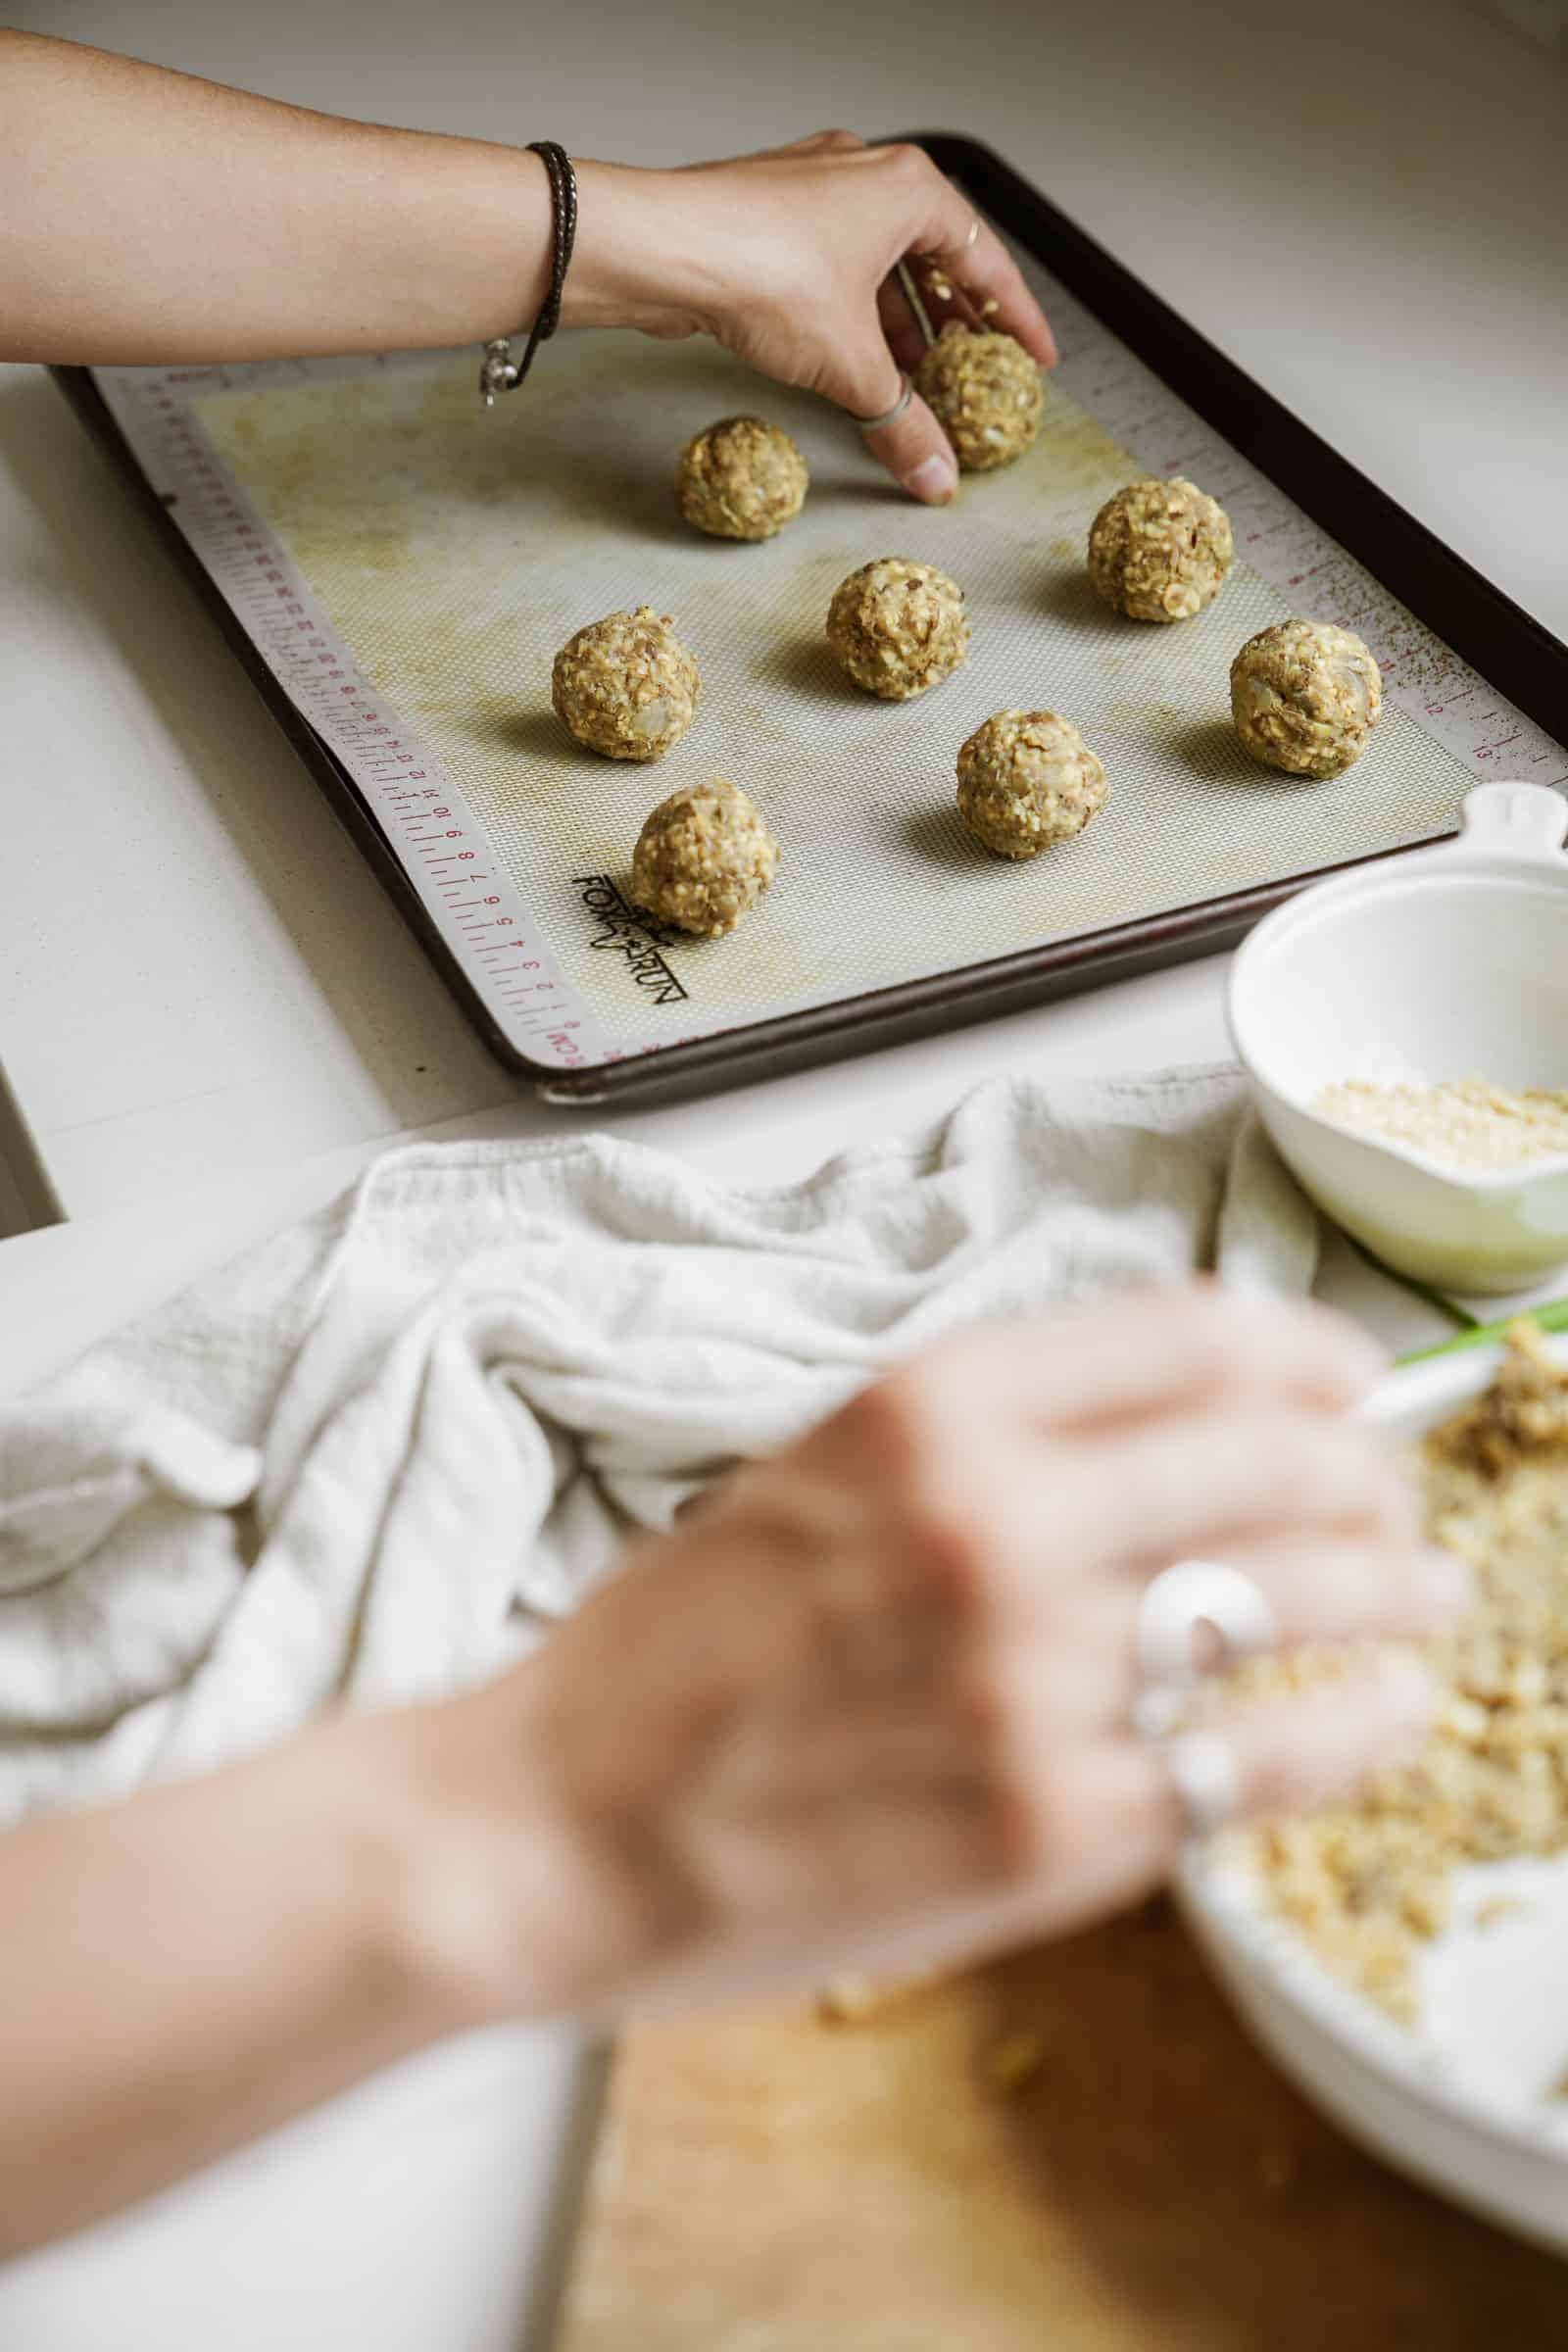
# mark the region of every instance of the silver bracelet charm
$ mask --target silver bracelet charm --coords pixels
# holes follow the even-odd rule
[[[510,338],[495,338],[484,346],[479,373],[479,392],[485,408],[493,407],[497,393],[514,389],[518,379],[518,370],[512,354]]]

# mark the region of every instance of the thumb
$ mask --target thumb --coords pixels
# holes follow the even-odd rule
[[[958,469],[950,444],[930,407],[915,393],[905,410],[893,422],[864,431],[866,446],[906,493],[926,504],[946,504],[956,496],[958,486]],[[888,405],[899,397],[895,390]]]
[[[959,474],[953,449],[930,407],[912,388],[888,341],[879,309],[873,311],[864,332],[842,333],[829,343],[830,363],[816,379],[816,388],[845,408],[860,426],[867,448],[907,494],[925,504],[944,505],[956,496]],[[887,416],[886,424],[865,421]]]

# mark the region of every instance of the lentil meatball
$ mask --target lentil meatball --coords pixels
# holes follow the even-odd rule
[[[1124,487],[1102,506],[1090,528],[1087,564],[1095,590],[1109,605],[1131,618],[1169,623],[1193,617],[1213,600],[1228,573],[1234,554],[1231,526],[1222,507],[1188,480],[1145,478]]]
[[[807,492],[809,476],[803,455],[788,435],[759,417],[746,416],[722,419],[696,436],[683,451],[676,475],[676,499],[682,517],[697,530],[718,537],[758,543],[771,537],[800,514]]]
[[[951,444],[962,471],[988,470],[1012,462],[1034,444],[1044,404],[1039,366],[1016,340],[1004,333],[970,326],[956,319],[949,321],[918,363],[912,377],[914,388],[933,410]]]
[[[1327,780],[1340,774],[1363,753],[1381,711],[1381,676],[1375,660],[1357,635],[1332,624],[1292,618],[1269,626],[1245,643],[1229,672],[1235,729],[1245,749],[1261,763],[1286,772]]]
[[[832,600],[827,620],[828,642],[855,684],[883,699],[910,699],[951,675],[965,660],[971,636],[962,589],[939,569],[907,559],[888,556],[861,566],[841,583]]]
[[[759,808],[747,794],[722,777],[675,792],[656,807],[643,825],[633,856],[632,892],[634,903],[673,926],[698,936],[714,937],[730,931],[764,893],[776,869],[780,848]]]
[[[659,616],[650,606],[640,606],[632,612],[617,611],[576,632],[555,659],[552,685],[553,708],[574,737],[587,747],[612,760],[656,760],[663,757],[690,727],[698,707],[701,682],[695,659],[674,634],[670,615]]]
[[[1103,766],[1070,721],[1049,710],[1004,710],[992,715],[964,742],[957,756],[957,807],[965,825],[995,854],[1023,860],[1082,831],[1109,797]]]

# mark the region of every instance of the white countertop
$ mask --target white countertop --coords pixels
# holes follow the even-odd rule
[[[1568,74],[1451,0],[1322,0],[1309,28],[1279,13],[1200,0],[1174,15],[1147,0],[1063,12],[1000,0],[954,12],[924,0],[867,0],[847,19],[831,0],[799,0],[783,44],[765,14],[700,0],[640,16],[612,0],[535,12],[494,0],[456,0],[439,12],[290,0],[257,11],[203,9],[196,0],[51,0],[34,22],[327,107],[516,139],[549,127],[581,148],[657,161],[743,146],[841,118],[869,129],[944,124],[983,134],[1352,458],[1560,634],[1568,634],[1560,425],[1568,348],[1561,223],[1568,215]],[[76,1217],[514,1100],[513,1086],[471,1037],[149,528],[47,379],[15,368],[0,373],[0,707],[6,710],[7,834],[0,869],[0,1056],[68,1212]],[[1103,997],[1092,1014],[1048,1015],[1033,1036],[1050,1055],[1064,1024],[1087,1022],[1107,1066],[1134,1066],[1171,1052],[1159,990]],[[771,1123],[770,1088],[736,1099],[736,1121]],[[955,1088],[975,1048],[953,1044]]]
[[[799,2],[788,20],[709,0],[640,12],[603,0],[545,10],[475,0],[416,11],[396,0],[284,0],[248,12],[178,0],[52,0],[21,20],[332,109],[654,162],[742,148],[840,120],[868,131],[945,126],[984,136],[1346,453],[1559,634],[1568,635],[1561,417],[1568,361],[1562,224],[1568,217],[1568,74],[1453,0],[1321,0],[1306,36],[1295,12],[1113,0],[1070,14],[1029,0]],[[117,1320],[348,1181],[380,1140],[410,1128],[528,1135],[585,1123],[522,1100],[470,1036],[181,580],[51,385],[33,369],[0,368],[0,676],[7,829],[0,868],[0,1058],[72,1223],[0,1244],[0,1394],[15,1392]],[[420,2061],[136,2217],[0,2277],[0,2341],[32,2352],[205,2352],[210,2343],[494,2352],[520,2342],[575,2069],[559,2036],[500,2035]],[[1214,961],[816,1073],[611,1123],[735,1174],[788,1178],[858,1137],[930,1116],[987,1073],[1138,1068],[1222,1055],[1219,965]],[[1395,1334],[1416,1325],[1340,1261],[1335,1287]]]

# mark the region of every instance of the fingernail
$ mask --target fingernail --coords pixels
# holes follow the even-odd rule
[[[943,503],[956,495],[958,484],[957,468],[952,457],[944,453],[933,453],[902,478],[904,489],[928,503]]]
[[[1434,1612],[1447,1619],[1463,1615],[1474,1602],[1476,1579],[1470,1564],[1457,1553],[1433,1545],[1422,1554],[1422,1579]]]
[[[1432,1676],[1417,1658],[1404,1651],[1392,1651],[1379,1660],[1378,1679],[1384,1697],[1391,1728],[1396,1725],[1414,1730],[1426,1726],[1435,1714],[1438,1702],[1437,1687]]]

